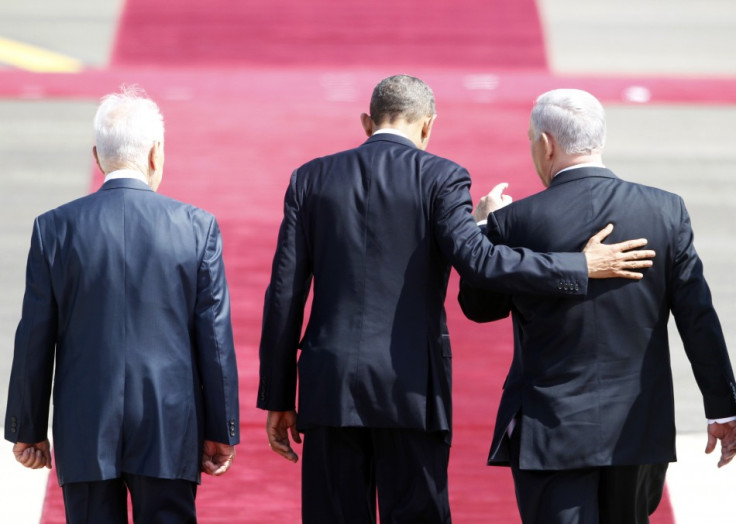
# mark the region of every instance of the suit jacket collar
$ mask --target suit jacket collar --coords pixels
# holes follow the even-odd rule
[[[100,187],[99,191],[113,189],[124,188],[148,191],[152,191],[151,187],[139,180],[132,178],[120,178],[116,179],[113,179],[106,182]]]
[[[550,187],[585,178],[595,177],[604,178],[619,178],[611,171],[604,167],[598,167],[588,166],[565,171],[554,177],[551,182]]]
[[[364,145],[367,144],[380,141],[397,143],[411,147],[416,149],[416,145],[409,139],[399,135],[388,133],[381,133],[379,134],[375,134],[368,138],[364,143]]]

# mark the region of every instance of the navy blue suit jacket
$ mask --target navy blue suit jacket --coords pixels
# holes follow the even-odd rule
[[[33,444],[46,439],[53,368],[53,436],[59,483],[103,480],[119,477],[123,472],[154,477],[199,481],[203,438],[233,445],[239,440],[238,381],[219,228],[212,214],[155,193],[141,181],[129,178],[107,181],[99,191],[38,216],[33,228],[22,317],[17,330],[5,425],[5,439]]]
[[[673,390],[667,328],[669,316],[673,314],[703,397],[706,417],[719,418],[736,415],[734,378],[721,329],[693,242],[690,219],[680,196],[618,179],[608,168],[586,167],[560,173],[546,190],[504,208],[489,216],[487,232],[491,241],[538,250],[580,250],[590,236],[608,223],[616,225],[610,242],[645,236],[657,255],[641,281],[618,279],[591,281],[586,299],[562,300],[517,294],[512,297],[489,293],[461,281],[460,302],[467,316],[478,321],[491,321],[512,314],[515,340],[513,361],[503,391],[488,463],[508,464],[505,430],[516,415],[521,429],[521,469],[560,469],[675,461],[675,428]]]
[[[451,349],[445,318],[444,302],[451,265],[478,285],[506,292],[516,291],[557,296],[586,294],[587,268],[582,253],[539,255],[526,251],[493,246],[484,237],[471,218],[470,177],[462,166],[418,149],[408,139],[390,134],[376,134],[357,148],[312,161],[294,171],[285,198],[284,216],[265,300],[260,355],[260,384],[257,405],[264,410],[294,410],[297,381],[297,348],[302,347],[298,363],[299,393],[298,426],[302,429],[312,426],[399,428],[445,431],[451,430]],[[304,307],[313,277],[313,301],[308,326],[300,343]]]

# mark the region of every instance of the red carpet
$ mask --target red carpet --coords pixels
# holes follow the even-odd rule
[[[170,3],[129,0],[124,9],[111,71],[39,78],[17,73],[4,75],[0,93],[20,95],[97,98],[123,82],[139,82],[161,105],[167,122],[166,169],[161,192],[215,212],[222,226],[240,372],[242,441],[232,470],[224,478],[206,478],[197,495],[200,523],[264,523],[298,521],[300,501],[299,466],[288,463],[269,450],[264,433],[265,414],[255,409],[261,307],[281,216],[282,198],[291,170],[313,157],[360,144],[364,138],[358,121],[376,81],[406,64],[436,89],[439,116],[429,149],[469,167],[474,179],[475,200],[499,181],[511,182],[510,192],[517,198],[541,189],[528,157],[527,118],[534,95],[560,82],[547,74],[539,20],[532,0],[477,0],[443,6],[415,1],[358,3],[333,0],[314,2],[197,1],[181,0],[173,10]],[[455,438],[450,467],[453,520],[459,523],[519,523],[508,469],[485,467],[496,407],[512,350],[509,323],[477,326],[462,318],[456,303],[457,280],[453,278],[446,302],[454,352]],[[43,519],[46,524],[65,521],[60,492],[52,471]],[[618,101],[629,81],[585,80]],[[674,522],[666,499],[653,522],[664,524]],[[697,97],[701,90],[673,82],[668,85]],[[96,174],[90,189],[99,187],[100,177]],[[498,77],[484,72],[499,69]]]
[[[116,64],[168,64],[188,67],[192,65],[281,65],[310,67],[324,65],[338,68],[367,66],[408,65],[412,67],[496,67],[510,65],[519,68],[545,67],[543,40],[534,0],[465,0],[461,2],[433,2],[382,0],[359,2],[351,0],[326,0],[306,2],[295,0],[215,0],[206,2],[180,1],[173,10],[170,3],[129,0],[123,15],[114,60]]]

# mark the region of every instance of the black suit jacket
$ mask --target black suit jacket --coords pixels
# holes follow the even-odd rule
[[[451,264],[474,283],[507,292],[518,291],[556,296],[586,294],[587,270],[582,254],[537,255],[527,251],[491,246],[471,218],[470,177],[460,165],[417,149],[408,139],[390,134],[377,134],[355,149],[311,161],[293,172],[286,195],[284,213],[265,302],[260,350],[260,383],[257,407],[277,411],[294,409],[297,380],[297,348],[302,347],[299,359],[299,426],[349,426],[449,431],[451,427],[451,350],[443,306]],[[313,277],[314,292],[308,326],[300,344],[304,307]]]
[[[14,442],[36,443],[46,438],[53,367],[54,411],[53,431],[57,472],[60,483],[104,480],[119,477],[123,472],[154,477],[199,481],[203,438],[233,445],[239,440],[238,382],[231,328],[228,291],[222,258],[222,241],[217,223],[211,214],[155,193],[143,182],[128,178],[107,181],[99,191],[37,217],[33,228],[22,317],[17,330],[5,425],[5,438]]]
[[[504,387],[488,463],[505,464],[508,460],[504,436],[511,419],[517,415],[521,430],[521,469],[562,469],[592,466],[658,463],[675,460],[674,402],[667,329],[668,318],[672,311],[703,397],[706,417],[719,418],[736,414],[734,378],[719,322],[711,303],[711,297],[693,241],[689,217],[681,197],[664,191],[620,180],[606,168],[584,167],[560,173],[545,191],[519,201],[490,215],[487,231],[491,241],[538,250],[579,250],[592,234],[610,222],[616,225],[610,241],[644,237],[657,256],[641,281],[617,279],[591,281],[586,299],[562,300],[517,294],[511,297],[489,293],[461,282],[460,303],[468,317],[478,321],[489,321],[513,314],[515,344],[513,361]]]

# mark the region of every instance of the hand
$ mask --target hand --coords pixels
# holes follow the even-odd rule
[[[477,223],[486,220],[489,214],[512,203],[512,197],[502,193],[508,187],[508,183],[500,183],[494,187],[488,194],[483,197],[481,197],[473,213],[473,217]]]
[[[48,440],[33,444],[17,442],[13,447],[13,452],[15,459],[25,467],[32,469],[39,469],[43,467],[51,468],[51,461],[50,444]]]
[[[203,450],[201,464],[201,469],[204,473],[215,476],[219,476],[228,471],[231,466],[235,456],[235,450],[234,446],[209,440],[205,440]]]
[[[723,424],[717,423],[708,424],[708,440],[705,453],[709,454],[715,449],[717,440],[721,440],[721,456],[718,465],[719,468],[729,463],[736,455],[736,421],[732,421]]]
[[[272,450],[288,460],[295,463],[298,461],[298,456],[293,450],[289,438],[289,431],[294,442],[301,444],[301,438],[296,427],[296,420],[297,416],[296,411],[269,411],[267,417],[266,428],[269,444]]]
[[[633,269],[652,267],[653,263],[650,259],[655,256],[655,251],[638,249],[648,244],[646,239],[631,240],[615,244],[607,245],[601,243],[613,230],[613,224],[608,224],[605,228],[590,238],[583,250],[587,262],[589,278],[612,278],[616,277],[632,279],[642,279],[644,274],[628,270]]]

